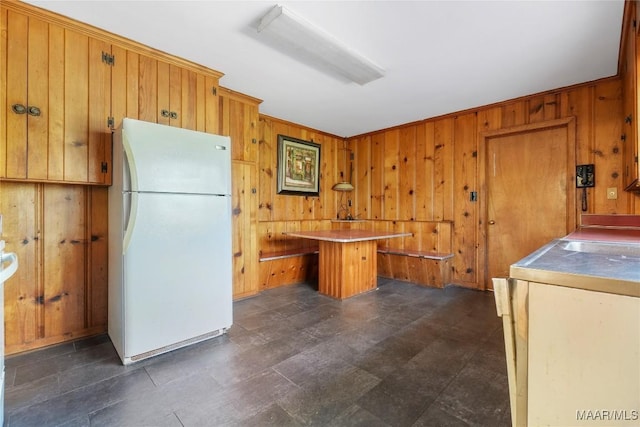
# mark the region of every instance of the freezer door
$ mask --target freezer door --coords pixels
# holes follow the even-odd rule
[[[230,137],[215,135],[130,119],[123,119],[122,128],[119,130],[125,157],[124,168],[124,191],[161,192],[207,194],[231,194],[231,154]]]
[[[229,196],[212,196],[180,194],[133,193],[131,207],[131,220],[125,236],[124,249],[124,302],[124,358],[130,357],[167,346],[223,328],[228,328],[232,325],[231,230],[231,202]]]

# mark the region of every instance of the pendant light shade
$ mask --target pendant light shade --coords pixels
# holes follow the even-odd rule
[[[349,192],[354,190],[354,186],[351,183],[347,182],[340,182],[336,184],[331,188],[335,191]]]

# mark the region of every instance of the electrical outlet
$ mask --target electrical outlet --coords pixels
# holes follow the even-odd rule
[[[607,188],[607,199],[614,200],[618,198],[617,187],[610,187],[612,188]]]

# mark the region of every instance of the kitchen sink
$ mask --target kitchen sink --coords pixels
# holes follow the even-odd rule
[[[560,240],[558,246],[565,251],[607,255],[608,256],[626,258],[638,258],[640,261],[640,244],[618,244],[598,242],[589,241],[567,240]]]

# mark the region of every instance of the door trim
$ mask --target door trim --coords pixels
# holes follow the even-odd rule
[[[567,157],[566,198],[568,215],[566,219],[566,226],[567,234],[575,229],[576,223],[576,204],[577,192],[575,188],[574,173],[576,162],[576,133],[575,116],[565,118],[482,132],[478,134],[479,139],[478,143],[479,151],[478,175],[480,192],[479,203],[480,201],[479,212],[478,230],[480,244],[478,248],[479,272],[478,278],[480,281],[478,289],[487,290],[487,282],[493,278],[487,277],[488,271],[488,223],[488,199],[486,159],[487,155],[488,141],[495,138],[520,134],[537,131],[550,130],[558,128],[566,128],[568,145]]]

